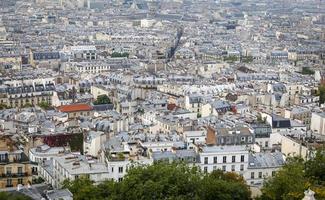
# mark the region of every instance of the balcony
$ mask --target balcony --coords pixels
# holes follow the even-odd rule
[[[1,178],[12,177],[10,178],[24,177],[29,176],[31,175],[26,172],[22,173],[9,173],[3,174],[5,173],[1,174]]]
[[[0,163],[9,163],[9,159],[7,158],[3,159],[2,160],[1,158]]]

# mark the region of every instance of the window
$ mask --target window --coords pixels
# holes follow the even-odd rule
[[[244,160],[245,156],[243,155],[241,155],[241,162],[244,162],[245,158]]]
[[[265,142],[265,147],[268,147],[268,141]]]
[[[251,179],[254,179],[254,172],[251,172]]]
[[[235,165],[232,165],[231,167],[231,171],[235,171]]]
[[[204,160],[204,164],[208,164],[208,157],[205,157]]]
[[[18,167],[18,174],[22,174],[23,172],[23,171],[22,167]]]
[[[119,179],[118,177],[118,182],[120,182],[124,179],[120,177]]]
[[[111,167],[111,172],[114,172],[114,167]]]
[[[236,162],[236,158],[235,160],[236,156],[232,156],[232,161],[233,163]]]
[[[0,154],[0,158],[3,162],[6,158],[6,154]]]
[[[259,172],[259,173],[258,177],[261,178],[262,178],[262,172]]]
[[[75,179],[78,179],[80,177],[77,175],[75,175]]]
[[[222,171],[226,171],[226,166],[224,164],[222,167]]]
[[[227,161],[227,157],[225,156],[223,156],[223,163],[226,163]]]
[[[119,173],[123,173],[123,167],[119,167],[118,170]]]
[[[216,170],[217,168],[217,166],[213,166],[213,170]]]
[[[244,165],[242,163],[240,166],[240,171],[244,171]]]
[[[214,163],[217,163],[217,157],[215,155],[214,159]]]
[[[18,178],[18,184],[23,184],[23,179],[22,178]]]
[[[9,178],[7,180],[7,185],[5,186],[9,187],[12,187],[12,180],[13,179]]]
[[[11,167],[7,167],[6,170],[6,174],[11,174],[12,172],[12,171]]]
[[[275,173],[277,172],[273,171],[272,172],[272,176],[275,176]]]
[[[208,172],[208,168],[206,167],[204,167],[204,173],[207,173]]]

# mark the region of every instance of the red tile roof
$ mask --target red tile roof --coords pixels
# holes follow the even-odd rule
[[[65,105],[58,107],[58,110],[61,112],[76,112],[85,111],[89,111],[93,110],[92,106],[91,106],[87,104],[74,104],[70,105]]]

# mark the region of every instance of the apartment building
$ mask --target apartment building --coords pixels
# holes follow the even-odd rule
[[[70,154],[66,155],[60,156],[53,158],[52,163],[48,163],[51,167],[52,171],[48,171],[44,170],[46,176],[50,176],[53,182],[53,187],[60,188],[63,181],[67,179],[72,180],[72,181],[78,178],[82,177],[86,177],[95,182],[99,183],[109,179],[109,172],[108,168],[105,164],[93,159],[90,157],[83,156],[76,154]]]
[[[199,153],[199,160],[200,158],[199,165],[203,172],[211,172],[218,169],[229,172],[238,172],[238,173],[243,175],[246,170],[247,170],[248,162],[248,153],[249,153],[245,146],[205,146],[207,147],[203,147]]]
[[[255,138],[255,142],[261,147],[267,149],[271,148],[270,143],[270,136],[272,132],[272,130],[271,125],[270,125],[266,123],[255,123],[251,125],[252,129],[253,129]]]
[[[32,162],[41,163],[42,163],[47,160],[50,160],[59,155],[66,154],[70,152],[70,149],[67,147],[51,147],[45,144],[29,149],[29,157]]]
[[[213,136],[208,137],[207,142],[208,144],[223,145],[235,145],[254,144],[255,140],[255,138],[253,132],[249,128],[245,127],[237,127],[233,128],[218,128],[214,129],[209,128],[213,130],[208,133]]]
[[[288,118],[301,121],[303,124],[307,126],[307,129],[311,128],[310,127],[312,114],[310,110],[307,108],[299,107],[295,107],[291,109],[286,109],[284,115],[285,118]]]
[[[277,152],[273,153],[261,153],[249,154],[248,160],[249,159],[247,170],[244,174],[244,177],[248,185],[257,186],[262,186],[263,183],[265,179],[275,175],[276,171],[277,171],[283,166],[285,162],[285,158],[283,154],[280,152]]]
[[[52,97],[54,89],[54,83],[50,83],[42,84],[33,83],[29,85],[24,84],[17,86],[11,86],[7,85],[2,87],[0,90],[0,99],[1,103],[6,105],[9,107],[21,107],[27,105],[37,105],[41,103],[41,102],[45,102],[49,104],[51,104],[52,100]]]
[[[26,154],[15,146],[15,142],[9,137],[4,136],[0,138],[0,188],[16,187],[20,184],[25,185],[31,184],[33,175],[37,175],[37,166],[31,162]]]
[[[310,129],[316,134],[325,135],[325,114],[324,112],[322,113],[312,113],[311,120],[311,124]]]
[[[70,51],[73,60],[95,60],[97,57],[97,51],[95,46],[72,46],[70,47]]]

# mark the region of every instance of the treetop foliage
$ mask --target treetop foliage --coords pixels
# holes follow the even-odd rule
[[[96,100],[96,101],[93,102],[95,106],[96,105],[109,104],[111,103],[111,102],[108,96],[106,95],[99,95]]]
[[[262,200],[274,200],[272,199],[281,200],[301,200],[304,196],[304,191],[310,189],[314,191],[316,199],[325,199],[325,150],[324,148],[317,151],[315,157],[305,162],[302,158],[288,158],[286,163],[283,168],[278,171],[275,176],[265,181],[264,185],[262,189],[262,196],[259,198]]]
[[[227,172],[227,173],[218,170],[208,174],[202,173],[198,167],[194,166],[191,167],[183,163],[170,163],[160,162],[153,165],[144,166],[140,166],[132,168],[121,182],[107,181],[95,186],[91,180],[83,178],[78,179],[72,182],[68,180],[64,182],[64,187],[68,188],[74,195],[74,199],[102,199],[122,200],[124,199],[131,200],[144,199],[142,200],[163,199],[176,199],[181,200],[196,199],[217,200],[215,199],[226,200],[243,200],[250,199],[251,194],[249,189],[242,177],[234,173]]]

